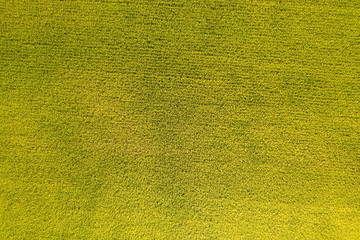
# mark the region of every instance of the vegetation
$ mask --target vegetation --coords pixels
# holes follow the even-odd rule
[[[111,0],[47,1],[1,0],[0,8],[0,239],[301,239],[360,239],[360,74],[360,2],[349,0],[306,0],[300,1],[280,0],[187,0],[141,0],[137,1]]]

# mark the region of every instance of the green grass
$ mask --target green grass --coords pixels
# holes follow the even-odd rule
[[[265,0],[152,1],[98,0],[61,1],[57,0],[0,0],[0,239],[190,239],[317,239],[360,240],[360,2],[356,0],[281,1]]]

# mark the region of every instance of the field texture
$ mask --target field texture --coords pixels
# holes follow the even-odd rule
[[[192,240],[203,239],[261,239],[360,240],[360,0],[85,0],[0,0],[0,240],[70,239],[128,240],[147,239]]]

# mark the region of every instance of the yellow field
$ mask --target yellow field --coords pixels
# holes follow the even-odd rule
[[[0,240],[37,239],[167,239],[172,240],[223,239],[360,240],[360,0],[354,0],[161,0],[0,0]]]

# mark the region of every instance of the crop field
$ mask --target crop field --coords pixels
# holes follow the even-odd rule
[[[75,239],[123,240],[158,239],[175,240],[234,239],[255,240],[259,239],[360,240],[360,0],[40,0],[0,0],[0,240]]]

